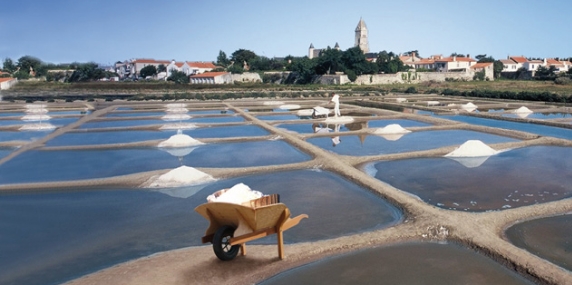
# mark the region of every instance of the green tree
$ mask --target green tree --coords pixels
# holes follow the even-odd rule
[[[344,65],[342,61],[342,52],[336,49],[332,49],[329,47],[325,50],[324,50],[316,60],[315,72],[319,75],[328,74],[335,74],[335,72],[342,71],[344,70]]]
[[[233,61],[234,65],[239,64],[242,66],[245,62],[248,64],[255,58],[256,58],[256,54],[252,51],[243,49],[240,49],[236,51],[231,55],[231,61]]]
[[[341,59],[346,71],[347,70],[353,70],[357,75],[368,74],[372,74],[377,73],[378,69],[376,65],[368,61],[367,60],[362,50],[358,47],[352,47],[343,52]]]
[[[18,63],[17,65],[20,69],[20,71],[31,73],[29,72],[32,70],[35,72],[37,76],[44,75],[42,74],[38,74],[42,72],[37,72],[41,70],[40,66],[42,65],[42,61],[34,57],[30,56],[24,56],[19,59],[18,58]]]
[[[547,68],[543,66],[539,66],[536,71],[534,77],[535,80],[554,80],[556,77],[556,73],[555,75],[556,68],[553,66],[549,66],[551,67]]]
[[[379,71],[388,74],[394,74],[401,71],[405,71],[409,69],[401,60],[401,59],[392,52],[388,52],[384,50],[378,54],[377,62],[376,63]]]
[[[157,73],[164,72],[168,71],[167,70],[166,66],[164,64],[160,64],[157,68]]]
[[[227,68],[227,71],[234,74],[242,74],[244,71],[242,64],[233,63],[232,65]]]
[[[478,63],[479,63],[493,62],[494,66],[493,64],[494,77],[496,78],[499,78],[502,71],[504,67],[504,65],[501,61],[497,60],[495,60],[492,56],[488,56],[488,58],[485,53],[484,55],[477,55],[476,58],[478,59]]]
[[[292,66],[292,70],[296,75],[295,83],[300,84],[311,84],[316,74],[315,71],[315,62],[307,57],[297,59],[293,60]]]
[[[149,76],[153,76],[157,74],[157,68],[153,65],[149,65],[144,67],[139,72],[141,77],[145,78]]]
[[[186,84],[190,82],[190,80],[189,78],[184,72],[173,69],[172,71],[171,69],[171,74],[167,79],[168,81],[172,81],[178,84]]]
[[[257,56],[254,58],[249,61],[250,70],[266,71],[271,70],[271,61],[268,57],[262,56]]]
[[[14,63],[10,58],[6,58],[3,63],[3,70],[9,73],[12,73],[16,71],[17,70],[17,66]]]
[[[221,50],[219,52],[219,56],[218,54],[217,59],[216,65],[220,66],[224,68],[228,67],[230,65],[230,61],[227,56],[226,53]]]
[[[77,64],[77,67],[68,80],[70,82],[82,82],[93,81],[98,80],[105,77],[106,75],[104,70],[98,67],[97,63],[90,62],[92,63]]]

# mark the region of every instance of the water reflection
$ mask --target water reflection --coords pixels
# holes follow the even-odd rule
[[[442,208],[457,210],[478,211],[499,210],[564,199],[572,196],[572,173],[563,172],[562,169],[572,169],[572,161],[566,158],[572,155],[572,148],[549,146],[536,146],[507,151],[490,157],[481,165],[477,167],[466,167],[448,158],[424,158],[377,162],[367,168],[370,175],[395,187],[419,196],[422,200]]]
[[[569,214],[560,216],[537,219],[517,224],[507,229],[506,234],[508,238],[513,244],[556,264],[572,272],[572,243],[570,239],[572,235],[572,215]]]
[[[470,250],[453,244],[415,243],[407,243],[391,246],[374,248],[328,258],[281,273],[274,277],[260,283],[260,285],[281,284],[438,284],[442,285],[473,284],[534,284],[521,276],[486,257]]]

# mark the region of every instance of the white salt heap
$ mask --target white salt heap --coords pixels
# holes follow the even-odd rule
[[[169,121],[182,120],[186,120],[191,118],[191,116],[186,114],[180,114],[174,113],[176,114],[168,114],[162,117],[162,120]]]
[[[168,130],[177,129],[177,130],[182,129],[195,129],[199,127],[195,124],[189,123],[182,123],[178,122],[180,123],[174,123],[166,124],[160,127],[160,129],[164,129]]]
[[[25,105],[26,109],[44,109],[48,106],[44,104],[27,104]]]
[[[178,133],[172,136],[168,139],[159,143],[158,147],[182,147],[200,145],[205,144],[179,131],[178,132]]]
[[[407,99],[405,98],[396,98],[396,102],[400,103],[405,102],[407,102]]]
[[[523,106],[519,108],[513,111],[513,112],[518,114],[519,113],[525,113],[523,114],[529,113],[533,113],[533,111],[532,111],[525,106]]]
[[[476,110],[477,108],[477,106],[470,102],[469,103],[462,105],[461,106],[462,109],[468,112],[472,112]]]
[[[291,104],[287,104],[279,106],[279,109],[289,110],[294,109],[298,109],[302,106],[299,105]]]
[[[238,183],[229,189],[225,190],[217,191],[217,193],[212,194],[207,197],[207,202],[224,202],[228,203],[241,204],[248,201],[262,197],[263,195],[261,192],[253,190],[248,186],[242,183]]]
[[[331,110],[320,106],[317,106],[313,108],[313,114],[317,115],[318,116],[325,115],[329,115],[331,112]]]
[[[500,152],[491,148],[479,140],[469,140],[464,143],[459,147],[453,151],[445,155],[445,157],[475,157],[490,156],[498,154]]]
[[[435,106],[440,104],[440,102],[438,101],[427,101],[427,105],[430,106]]]
[[[25,112],[28,114],[43,114],[48,113],[48,110],[44,108],[30,108],[32,109],[27,109]]]
[[[178,187],[182,186],[197,185],[206,183],[211,182],[216,180],[210,175],[188,166],[181,166],[155,178],[156,177],[151,178],[145,187],[150,188]]]
[[[412,132],[408,130],[403,128],[398,124],[390,124],[382,128],[380,128],[376,129],[374,133],[377,134],[402,134],[408,133]]]

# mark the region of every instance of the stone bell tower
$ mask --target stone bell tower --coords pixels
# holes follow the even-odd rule
[[[355,30],[355,46],[359,47],[363,52],[364,54],[369,53],[368,34],[367,26],[366,25],[362,18],[360,18],[360,20]]]

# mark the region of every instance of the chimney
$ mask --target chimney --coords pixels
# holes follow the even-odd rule
[[[454,56],[453,57],[453,61],[456,61],[456,57],[457,59],[456,55]]]

